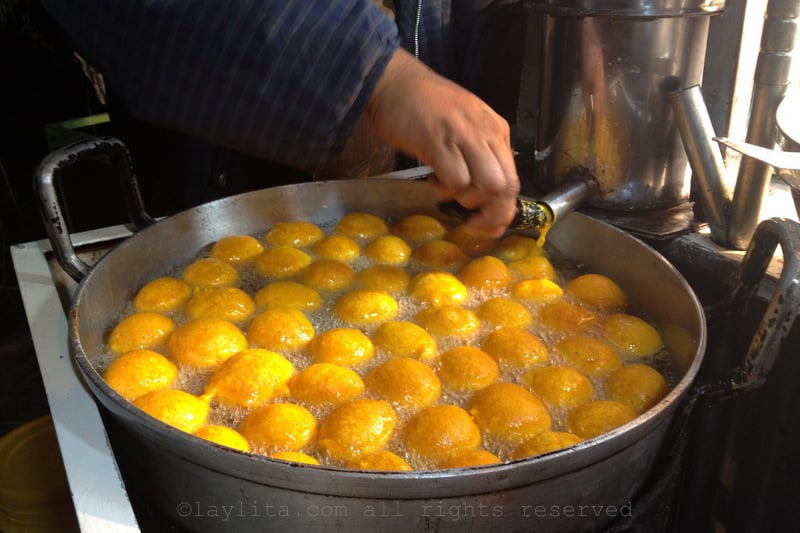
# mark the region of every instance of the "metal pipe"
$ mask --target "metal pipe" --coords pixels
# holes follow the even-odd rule
[[[746,139],[748,143],[771,148],[775,146],[775,111],[790,82],[789,77],[791,70],[792,52],[797,45],[798,27],[797,19],[800,9],[799,0],[769,0],[762,32],[761,50],[757,62],[751,106],[751,116]],[[768,164],[745,156],[741,162],[734,192],[727,235],[725,241],[728,246],[739,249],[746,248],[758,224],[762,203],[767,192],[772,171]]]
[[[718,145],[713,140],[715,133],[700,87],[696,85],[685,89],[672,92],[669,96],[676,124],[683,142],[692,171],[692,181],[697,199],[706,217],[714,240],[721,243],[727,239],[727,212],[733,196],[732,187],[725,180],[725,165]]]

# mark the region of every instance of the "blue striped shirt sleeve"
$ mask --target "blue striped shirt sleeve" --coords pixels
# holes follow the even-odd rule
[[[163,127],[173,129],[262,158],[304,169],[314,169],[339,152],[364,109],[377,81],[400,42],[395,24],[369,0],[47,0],[47,7],[82,55],[103,73],[109,87],[119,95],[136,118]]]

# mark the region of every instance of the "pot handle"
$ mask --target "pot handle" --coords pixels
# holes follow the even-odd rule
[[[152,224],[156,221],[146,213],[128,150],[120,140],[110,137],[100,137],[76,142],[59,149],[46,156],[38,166],[34,174],[33,187],[39,199],[39,206],[47,235],[60,265],[70,277],[79,282],[92,268],[79,258],[75,252],[61,208],[56,189],[56,180],[61,178],[62,171],[93,156],[105,155],[110,158],[114,171],[124,182],[123,187],[127,189],[126,203],[131,221],[139,229]]]
[[[789,333],[800,310],[800,224],[792,220],[783,218],[771,218],[761,222],[756,229],[743,259],[728,307],[731,313],[744,310],[750,305],[779,243],[783,253],[783,266],[774,292],[742,362],[718,382],[698,387],[696,394],[704,396],[712,404],[757,388],[765,381],[777,357],[784,339]]]

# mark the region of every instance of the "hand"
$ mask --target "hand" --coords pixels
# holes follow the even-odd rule
[[[434,72],[402,49],[397,49],[381,78],[367,106],[367,113],[375,130],[386,142],[434,169],[435,176],[428,180],[443,200],[454,199],[466,208],[479,210],[466,221],[469,227],[495,237],[500,236],[513,219],[520,185],[510,144],[510,131],[507,122],[474,94]]]

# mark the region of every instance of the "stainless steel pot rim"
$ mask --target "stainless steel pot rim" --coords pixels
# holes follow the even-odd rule
[[[220,447],[171,427],[147,415],[122,398],[106,384],[87,356],[87,350],[80,338],[79,328],[84,292],[112,253],[102,259],[79,284],[74,297],[75,304],[69,314],[70,346],[76,362],[96,397],[111,410],[133,418],[146,431],[183,445],[184,460],[239,476],[256,482],[282,486],[297,491],[298,484],[309,490],[338,496],[375,497],[398,495],[398,491],[411,497],[424,491],[431,497],[451,495],[456,484],[469,479],[492,481],[490,488],[484,483],[478,483],[474,493],[524,485],[533,474],[553,477],[565,474],[565,463],[569,463],[568,473],[592,464],[599,460],[592,451],[605,444],[613,444],[611,455],[620,453],[637,441],[642,434],[669,421],[671,412],[687,392],[700,366],[705,348],[705,323],[699,303],[688,285],[666,259],[654,252],[648,260],[671,273],[693,303],[693,313],[697,314],[699,336],[692,357],[675,386],[662,401],[633,421],[610,432],[566,449],[540,456],[500,464],[468,468],[406,472],[355,471],[290,463]],[[218,202],[230,202],[234,207],[240,199],[233,197],[195,208],[188,215],[178,214],[141,231],[120,244],[117,249],[124,249],[140,241],[145,243],[163,224],[172,224],[179,231],[187,225],[184,216],[205,216]],[[623,231],[578,213],[565,216],[551,231],[551,238],[558,234],[558,228],[584,223],[599,227],[623,240],[639,241]],[[331,491],[319,489],[319,480],[330,477],[343,480],[355,480],[354,487],[336,483]],[[325,183],[316,182],[305,187],[287,186],[284,192],[300,195],[300,189],[306,192],[325,191]],[[428,187],[422,182],[397,184],[395,179],[388,187]],[[374,187],[383,187],[378,181],[367,180]],[[338,182],[335,186],[347,189],[349,185]],[[432,482],[419,484],[422,479]]]
[[[528,5],[534,9],[558,15],[577,16],[601,16],[641,18],[670,17],[700,15],[709,15],[722,12],[726,6],[726,0],[598,0],[528,0]]]

